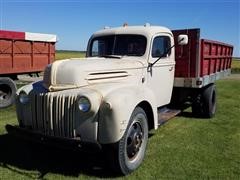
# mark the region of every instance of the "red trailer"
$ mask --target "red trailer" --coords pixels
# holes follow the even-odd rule
[[[43,71],[46,65],[53,62],[55,58],[55,51],[56,35],[25,32],[21,32],[7,31],[0,30],[0,108],[7,107],[13,103],[14,97],[16,90],[16,86],[13,80],[17,79],[17,75],[22,74],[26,74],[37,73]]]
[[[185,102],[192,101],[192,109],[195,114],[199,114],[199,109],[204,109],[200,106],[205,97],[204,93],[208,87],[214,88],[214,82],[219,79],[223,77],[227,76],[231,74],[231,66],[233,50],[233,46],[225,43],[200,38],[200,29],[185,29],[181,30],[172,30],[174,37],[176,43],[178,35],[183,34],[187,34],[189,39],[188,44],[183,46],[175,46],[175,54],[176,64],[175,71],[174,88],[173,92],[172,101],[176,105],[181,105]],[[215,99],[215,95],[211,99],[214,103]]]

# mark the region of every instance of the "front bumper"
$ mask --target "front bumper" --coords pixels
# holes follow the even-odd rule
[[[66,138],[62,137],[48,136],[41,133],[35,132],[27,129],[21,128],[18,126],[6,125],[5,127],[8,133],[20,138],[23,139],[39,143],[41,143],[53,146],[57,146],[63,148],[67,148],[67,149],[71,148],[76,148],[83,151],[90,152],[97,152],[102,150],[102,146],[98,143],[96,143],[84,142],[78,139]]]

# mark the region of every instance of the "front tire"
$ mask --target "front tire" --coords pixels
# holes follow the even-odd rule
[[[119,142],[115,144],[115,147],[110,150],[112,152],[112,156],[110,157],[108,153],[109,161],[114,162],[114,166],[112,166],[116,171],[121,173],[122,174],[126,175],[132,172],[138,168],[142,162],[144,158],[148,139],[148,124],[147,117],[143,109],[139,107],[135,108],[132,114],[126,130],[123,136]]]

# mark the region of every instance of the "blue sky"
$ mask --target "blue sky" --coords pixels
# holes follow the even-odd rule
[[[240,56],[240,0],[183,0],[179,1],[175,0],[144,0],[134,0],[130,1],[124,0],[75,0],[24,0],[0,0],[0,29],[22,31],[57,34],[59,38],[57,45],[57,49],[75,50],[85,50],[88,39],[92,33],[107,26],[113,27],[120,26],[125,22],[131,25],[142,25],[147,22],[153,25],[158,25],[165,26],[171,29],[192,28],[201,28],[201,37],[214,40],[222,41],[234,45],[234,56]]]

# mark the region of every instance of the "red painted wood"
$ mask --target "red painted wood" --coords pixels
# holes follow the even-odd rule
[[[186,29],[182,30],[173,30],[174,40],[177,45],[177,39],[178,35],[183,34],[187,34],[189,39],[189,43],[187,45],[181,46],[176,45],[175,50],[176,67],[175,73],[175,77],[189,78],[200,77],[207,75],[213,74],[220,71],[231,68],[232,55],[233,51],[233,46],[228,44],[216,41],[208,40],[204,39],[200,39],[200,29]]]
[[[43,71],[47,64],[52,63],[55,58],[55,42],[41,42],[27,41],[23,39],[23,34],[18,32],[4,31],[0,31],[0,75],[7,74],[19,74],[28,73],[39,72]]]
[[[0,30],[0,39],[6,39],[21,40],[25,40],[25,32],[21,32],[11,31]]]
[[[198,60],[197,62],[199,50],[199,41],[200,29],[184,29],[182,30],[174,30],[172,31],[174,36],[175,44],[176,44],[175,49],[176,64],[175,77],[196,77],[198,73],[197,70],[198,70],[197,66]],[[189,43],[186,45],[182,46],[178,46],[177,43],[177,39],[179,34],[186,34],[188,35]]]
[[[201,42],[201,48],[203,52],[200,57],[201,59],[202,64],[201,69],[201,76],[213,74],[217,72],[225,70],[231,68],[232,54],[233,50],[233,46],[225,43],[210,40],[202,39]]]

